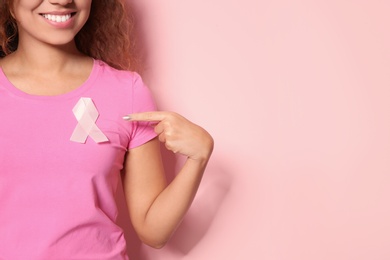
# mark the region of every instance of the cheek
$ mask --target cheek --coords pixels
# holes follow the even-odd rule
[[[17,12],[18,9],[23,10],[23,9],[32,11],[40,6],[42,2],[42,0],[11,0],[10,2],[10,6],[13,6],[14,11]]]
[[[35,9],[37,9],[42,1],[38,0],[17,0],[13,1],[10,1],[10,7],[12,3],[13,8],[11,8],[11,12],[13,17],[17,19],[15,20],[22,20],[25,15],[33,13]]]
[[[77,4],[77,9],[83,11],[83,13],[81,17],[80,17],[83,21],[84,25],[88,19],[90,15],[91,10],[91,6],[92,2],[91,0],[87,0],[83,1],[79,1]]]
[[[92,0],[83,0],[85,1],[80,1],[77,3],[76,1],[76,5],[77,4],[79,9],[82,9],[89,13],[91,9],[92,5]]]

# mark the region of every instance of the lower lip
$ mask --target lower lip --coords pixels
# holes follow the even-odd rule
[[[49,20],[42,16],[42,20],[43,19],[49,24],[56,28],[62,29],[66,29],[72,27],[72,26],[74,22],[74,15],[72,15],[70,19],[64,22],[57,22]]]

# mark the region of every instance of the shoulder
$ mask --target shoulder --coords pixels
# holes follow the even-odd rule
[[[126,87],[137,85],[137,83],[143,82],[141,77],[138,73],[134,71],[120,70],[112,67],[103,61],[99,60],[95,60],[95,66],[98,66],[99,72],[99,80],[104,80],[106,83],[107,81],[111,83],[110,85],[113,86],[128,86]]]
[[[143,81],[141,77],[137,72],[115,69],[104,62],[99,60],[95,60],[95,70],[98,76],[94,80],[94,88],[92,88],[93,94],[96,100],[107,103],[112,106],[113,101],[118,106],[122,106],[127,107],[127,111],[140,111],[147,107],[155,108],[154,98],[148,86]]]

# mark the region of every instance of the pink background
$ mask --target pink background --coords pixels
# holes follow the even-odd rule
[[[390,75],[389,0],[335,0],[318,1],[306,0],[212,0],[206,1],[184,0],[133,0],[148,55],[148,68],[145,80],[155,94],[160,109],[177,111],[207,129],[214,136],[216,144],[215,151],[196,200],[183,223],[167,246],[161,250],[155,250],[140,244],[128,230],[129,255],[138,260],[241,260],[320,260],[324,259],[375,260],[390,259]],[[173,168],[174,157],[167,155],[167,168]],[[123,214],[120,221],[127,222]]]

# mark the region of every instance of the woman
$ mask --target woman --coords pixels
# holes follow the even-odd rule
[[[127,70],[135,64],[126,33],[131,25],[126,19],[123,2],[116,0],[4,0],[0,10],[0,44],[1,48],[0,71],[0,118],[2,122],[0,129],[0,259],[127,259],[123,231],[115,224],[117,212],[114,195],[119,179],[123,172],[123,187],[132,223],[137,234],[144,243],[156,248],[162,247],[170,237],[188,209],[195,195],[213,148],[213,140],[206,131],[176,113],[156,111],[149,91],[138,74]],[[183,154],[187,160],[175,179],[168,185],[165,180],[159,146],[161,141],[172,152]]]

